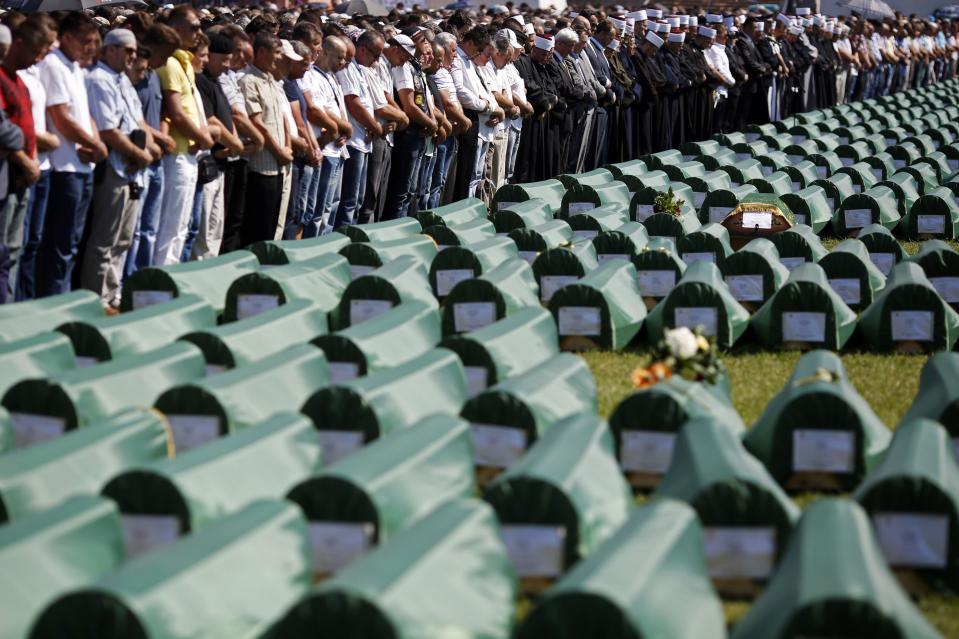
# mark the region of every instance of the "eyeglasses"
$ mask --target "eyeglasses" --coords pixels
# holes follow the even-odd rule
[[[196,31],[200,31],[202,28],[202,24],[199,22],[189,23],[190,29]]]

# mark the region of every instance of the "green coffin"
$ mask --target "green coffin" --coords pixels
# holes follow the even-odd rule
[[[826,192],[827,202],[832,211],[838,211],[846,199],[856,194],[853,182],[851,177],[838,171],[833,173],[827,178],[822,178],[814,181],[810,186],[820,186]]]
[[[711,191],[707,193],[701,205],[698,209],[698,217],[703,224],[712,222],[719,223],[745,198],[758,192],[754,186],[748,183],[737,188],[721,189]]]
[[[700,141],[686,142],[679,146],[684,158],[691,158],[697,156],[714,154],[724,148],[723,144],[716,140],[706,140]]]
[[[455,246],[444,250],[435,258],[429,268],[429,282],[435,295],[440,298],[445,297],[457,282],[484,274],[507,259],[518,257],[516,243],[508,237],[493,237],[468,246]]]
[[[480,220],[485,220],[489,212],[484,202],[477,198],[471,197],[431,209],[427,209],[414,214],[423,229],[433,226],[454,226],[463,225]],[[370,225],[362,225],[364,229]]]
[[[919,186],[915,178],[911,174],[899,172],[892,175],[876,186],[886,186],[892,189],[895,195],[899,209],[900,216],[905,216],[920,196],[919,191]]]
[[[675,241],[684,236],[700,229],[702,224],[694,211],[686,211],[679,215],[668,213],[654,213],[642,221],[650,237],[657,237],[670,238]]]
[[[789,277],[789,271],[779,260],[779,253],[774,244],[765,238],[758,238],[751,241],[727,258],[721,267],[724,279],[733,297],[750,311],[757,309],[777,291]]]
[[[878,181],[885,180],[895,172],[894,160],[889,153],[883,152],[867,158],[863,161],[870,167],[873,177]]]
[[[851,195],[845,198],[840,206],[836,209],[832,221],[833,233],[839,237],[844,237],[857,234],[859,230],[874,223],[879,224],[891,230],[900,225],[899,207],[895,192],[887,186],[877,185],[864,192]]]
[[[673,289],[682,276],[686,269],[686,264],[680,258],[676,251],[675,242],[666,238],[650,238],[648,244],[631,259],[636,269],[640,291],[647,303],[647,309],[652,308],[653,302],[663,298]]]
[[[254,272],[240,277],[231,283],[226,291],[226,304],[223,318],[228,322],[245,319],[297,299],[303,299],[311,302],[328,314],[335,308],[351,278],[351,266],[342,256],[330,253],[311,260]]]
[[[829,205],[825,190],[819,186],[810,186],[799,190],[783,195],[782,200],[794,214],[797,224],[803,224],[811,227],[814,233],[821,233],[833,220],[832,209]]]
[[[780,260],[783,265],[792,270],[806,262],[818,262],[827,252],[820,239],[809,226],[800,225],[775,234],[770,237],[770,241],[774,244],[779,252]]]
[[[835,173],[838,175],[848,175],[852,181],[854,192],[861,193],[873,187],[881,178],[877,178],[873,172],[872,166],[866,162],[862,161],[848,166],[844,166]]]
[[[325,353],[330,371],[330,382],[335,384],[368,374],[382,369],[400,365],[421,355],[435,346],[441,337],[440,315],[435,305],[413,300],[396,306],[376,317],[332,334],[322,335],[311,341]]]
[[[211,305],[218,314],[224,311],[226,291],[238,277],[257,271],[259,263],[255,254],[244,250],[231,252],[208,260],[188,262],[158,267],[141,268],[124,281],[124,293],[121,303],[121,311],[125,312],[164,302],[180,296],[190,294],[198,296]]]
[[[750,180],[748,183],[756,187],[759,193],[770,194],[780,196],[792,192],[792,181],[790,176],[786,172],[778,171],[768,175]]]
[[[51,331],[64,322],[75,320],[88,320],[104,317],[104,310],[98,295],[86,290],[78,290],[71,292],[31,301],[0,305],[0,343],[14,341],[34,336],[47,331]]]
[[[90,495],[72,499],[59,506],[0,527],[0,570],[7,578],[3,594],[3,614],[0,618],[0,635],[11,638],[27,637],[38,614],[51,602],[66,592],[93,582],[99,577],[117,568],[123,560],[123,544],[120,522],[115,505],[108,500]],[[51,636],[64,636],[62,626],[59,633]]]
[[[40,616],[30,635],[31,639],[63,637],[64,628],[69,628],[69,636],[79,639],[135,639],[185,637],[203,637],[209,639],[229,639],[261,636],[310,586],[306,523],[295,505],[274,500],[255,503],[191,535],[167,549],[130,562],[90,584],[76,588],[47,607]]]
[[[709,223],[702,226],[697,230],[680,237],[677,242],[677,248],[682,260],[688,264],[698,261],[705,261],[717,264],[721,269],[726,259],[733,253],[729,238],[728,230],[720,224],[714,223]]]
[[[719,170],[714,170],[700,177],[691,177],[682,181],[692,189],[692,205],[698,213],[708,193],[721,189],[729,189],[731,182],[727,173]]]
[[[731,186],[734,188],[743,185],[753,179],[762,178],[762,166],[758,160],[752,159],[740,160],[734,164],[722,167],[719,169],[728,173],[731,180]]]
[[[584,238],[593,239],[600,233],[621,227],[629,221],[629,214],[628,207],[617,204],[608,204],[579,214],[570,216],[567,220],[572,230],[572,236],[576,238]]]
[[[872,261],[868,249],[864,243],[857,239],[847,239],[835,246],[831,252],[821,258],[818,264],[822,267],[830,284],[844,302],[857,311],[866,308],[885,284],[885,277]]]
[[[356,225],[349,225],[340,227],[335,230],[345,235],[355,242],[384,242],[406,238],[421,233],[422,225],[414,217],[404,217],[386,221]]]
[[[376,269],[353,280],[344,290],[337,308],[330,313],[330,328],[340,330],[373,318],[395,306],[408,301],[418,301],[432,306],[436,303],[427,273],[421,262],[409,256],[402,256]],[[448,250],[466,251],[458,246]]]
[[[573,238],[573,232],[568,221],[563,219],[552,219],[541,224],[531,227],[517,229],[510,232],[508,236],[515,244],[519,257],[531,264],[541,252],[564,245],[569,244]]]
[[[490,210],[494,212],[510,208],[514,204],[537,198],[541,199],[556,214],[560,209],[566,188],[560,180],[552,179],[538,182],[522,184],[508,184],[499,188],[494,197]]]
[[[936,152],[919,158],[915,163],[916,166],[924,164],[929,165],[934,171],[938,182],[943,183],[957,171],[952,167],[949,161],[949,157],[943,152]]]
[[[955,384],[955,380],[959,374],[959,353],[938,353],[931,356],[924,365],[920,375],[918,392],[900,424],[924,418],[934,420],[945,426],[954,442],[959,438],[959,388]]]
[[[918,186],[919,193],[922,195],[927,194],[937,189],[940,185],[936,170],[928,164],[920,163],[914,163],[898,170],[898,172],[909,174],[915,179]]]
[[[651,170],[660,170],[668,165],[677,164],[683,161],[683,156],[681,151],[677,149],[670,149],[650,154],[643,159]]]
[[[869,252],[870,259],[883,275],[888,277],[895,265],[906,257],[905,251],[889,229],[879,224],[871,224],[860,231],[857,237],[866,247]]]
[[[862,161],[867,157],[872,156],[875,152],[869,143],[863,140],[859,140],[850,143],[842,144],[836,148],[835,152],[839,157],[843,166],[849,166]]]
[[[817,179],[825,179],[842,168],[843,164],[838,155],[832,151],[825,151],[807,156],[806,160],[814,164]]]
[[[206,444],[236,431],[248,429],[280,412],[290,410],[299,406],[314,393],[329,382],[330,375],[326,357],[321,350],[310,344],[297,344],[256,362],[199,380],[171,388],[159,396],[154,405],[169,421],[178,454]]]
[[[178,342],[146,353],[62,373],[43,379],[24,380],[11,387],[3,397],[2,404],[11,413],[19,445],[28,445],[56,437],[69,430],[90,425],[126,408],[151,406],[159,395],[168,389],[203,377],[206,371],[202,352],[191,344]]]
[[[782,130],[784,128],[783,123],[777,122],[771,123],[776,129],[776,133],[771,135],[764,135],[759,139],[765,142],[770,149],[782,150],[793,144],[793,139],[791,135]]]
[[[352,241],[341,233],[332,233],[321,236],[296,240],[270,240],[257,242],[249,246],[248,250],[255,254],[262,266],[278,266],[312,260],[324,255],[337,253]]]
[[[216,315],[212,307],[204,300],[194,295],[182,295],[170,301],[145,307],[115,316],[105,317],[87,321],[72,321],[61,325],[56,330],[69,338],[78,362],[85,366],[105,361],[141,354],[168,344],[188,333],[216,326]]]
[[[955,309],[959,310],[959,253],[947,243],[941,240],[925,240],[921,245],[917,254],[908,259],[919,264],[930,281],[943,299]]]
[[[306,639],[324,635],[354,639],[400,639],[418,637],[447,637],[459,639],[500,639],[509,637],[513,623],[516,583],[493,510],[481,502],[471,499],[450,501],[363,558],[355,562],[304,596],[273,629],[268,639]]]
[[[651,344],[658,343],[666,330],[680,326],[696,327],[703,326],[704,334],[716,337],[718,346],[727,350],[742,336],[749,324],[749,312],[732,296],[717,267],[707,262],[695,262],[687,268],[681,280],[649,314],[646,320],[647,336]]]
[[[519,259],[509,259],[476,278],[460,282],[451,290],[444,303],[442,311],[442,332],[444,336],[476,330],[526,308],[540,306],[539,291],[532,269],[526,261]]]
[[[71,342],[66,336],[56,332],[50,331],[20,339],[12,342],[0,344],[0,397],[14,384],[25,379],[45,377],[54,375],[74,369],[76,360]]]
[[[629,344],[639,331],[646,316],[646,308],[639,289],[636,271],[633,265],[625,260],[614,260],[606,262],[577,281],[558,290],[549,301],[549,308],[557,323],[559,338],[585,338],[602,347],[614,350],[621,350]]]
[[[538,198],[511,205],[507,208],[503,208],[491,214],[490,218],[495,228],[498,233],[508,233],[516,229],[534,227],[552,220],[554,216],[553,210],[542,200]]]
[[[904,141],[899,144],[887,148],[887,151],[893,158],[894,167],[897,171],[909,166],[923,155],[921,151],[911,144],[906,144]]]
[[[721,167],[736,162],[736,153],[730,148],[724,147],[713,154],[698,155],[693,158],[704,166],[706,170],[711,172],[716,171]]]
[[[691,161],[684,161],[678,164],[666,165],[662,169],[672,181],[683,181],[691,177],[701,177],[705,175],[706,169],[703,164],[697,161],[689,160]]]
[[[672,181],[661,186],[649,187],[644,187],[633,193],[630,203],[630,216],[633,220],[643,222],[649,217],[657,212],[655,204],[656,198],[672,189],[676,197],[680,202],[680,210],[683,215],[693,215],[697,212],[694,203],[694,191],[686,182]]]
[[[923,240],[933,238],[956,239],[959,235],[959,205],[953,192],[948,187],[939,187],[920,197],[911,207],[899,225],[900,233],[910,238]]]
[[[765,155],[754,158],[760,162],[762,175],[766,177],[778,171],[782,171],[786,166],[790,166],[802,161],[807,152],[802,150],[794,145],[790,145],[785,149],[791,149],[793,153],[787,154],[786,150],[781,151],[777,150],[771,150]],[[797,149],[801,152],[795,153]]]
[[[730,148],[738,144],[742,144],[746,142],[746,135],[742,132],[733,132],[716,134],[713,138]]]
[[[495,228],[489,220],[484,217],[483,218],[453,226],[441,225],[436,225],[424,228],[423,234],[431,236],[437,244],[438,252],[450,246],[469,246],[491,238],[496,234]]]
[[[576,186],[597,186],[606,184],[612,182],[615,178],[611,171],[604,168],[598,168],[592,171],[576,174],[561,174],[556,177],[568,190]]]
[[[660,170],[653,170],[640,175],[634,175],[626,174],[616,179],[626,185],[631,195],[631,206],[636,193],[644,189],[649,188],[660,190],[667,188],[670,183],[670,179],[666,173]]]
[[[437,246],[434,240],[427,236],[418,234],[394,240],[376,242],[351,244],[341,249],[340,254],[348,259],[353,279],[383,266],[400,257],[411,257],[427,270],[437,254]]]
[[[600,232],[593,240],[593,245],[597,255],[598,262],[602,263],[607,260],[616,258],[630,260],[642,250],[649,243],[649,237],[645,226],[638,222],[628,222],[614,229]]]
[[[22,519],[58,505],[70,498],[97,494],[108,479],[123,471],[167,456],[169,448],[167,427],[162,417],[154,412],[141,409],[128,409],[95,424],[41,444],[0,456],[0,523]]]
[[[872,348],[885,351],[903,344],[919,344],[924,350],[951,350],[959,337],[959,314],[944,301],[918,264],[909,261],[898,264],[893,270],[883,290],[863,313],[860,322],[863,337]]]
[[[863,476],[878,462],[891,437],[889,429],[883,424],[850,382],[838,356],[824,350],[816,350],[806,354],[800,359],[785,386],[767,405],[763,413],[743,438],[747,449],[763,463],[780,484],[791,490],[809,487],[817,479],[820,487],[828,478],[834,489],[848,489],[856,486]]]
[[[326,460],[337,460],[360,448],[363,444],[393,431],[411,426],[426,417],[436,414],[457,415],[466,399],[466,383],[462,365],[455,353],[437,347],[402,365],[384,369],[357,379],[320,389],[301,406],[301,412],[310,418],[319,431]]]
[[[802,517],[774,577],[758,600],[733,630],[732,639],[775,639],[804,636],[908,637],[918,639],[933,639],[941,636],[928,623],[895,581],[877,545],[867,517],[858,505],[846,499],[828,498],[811,504]]]
[[[548,302],[555,292],[567,284],[571,283],[598,267],[598,262],[592,241],[586,238],[573,241],[569,246],[562,246],[549,249],[540,253],[532,263],[533,271],[539,286],[540,298],[543,302]]]
[[[636,159],[620,163],[614,164],[608,164],[601,167],[608,171],[617,179],[625,175],[641,175],[649,172],[645,163],[641,159]]]
[[[910,145],[917,149],[922,155],[927,155],[936,151],[935,141],[929,136],[923,133],[905,138],[901,143],[904,145]]]
[[[613,181],[599,185],[574,185],[563,195],[561,210],[556,215],[564,218],[588,211],[601,206],[613,204],[620,206],[624,210],[628,209],[632,195],[625,183],[618,181]]]
[[[766,155],[772,150],[766,143],[760,140],[758,133],[746,133],[746,142],[739,142],[732,145],[732,148],[735,153],[735,159],[737,162]]]

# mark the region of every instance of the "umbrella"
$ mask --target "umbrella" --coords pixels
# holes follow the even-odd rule
[[[24,0],[20,2],[7,2],[7,8],[16,8],[25,13],[38,11],[49,12],[63,10],[77,11],[87,9],[94,9],[101,6],[118,5],[124,4],[134,6],[148,6],[143,0]]]
[[[380,0],[350,0],[345,10],[345,14],[352,15],[387,16],[389,12]]]
[[[840,4],[851,12],[854,12],[865,18],[895,18],[895,11],[883,0],[842,0]]]
[[[935,12],[936,17],[939,19],[954,19],[959,18],[959,5],[950,5],[937,9]]]
[[[469,9],[473,6],[469,3],[461,0],[456,2],[446,5],[445,10],[464,10]]]

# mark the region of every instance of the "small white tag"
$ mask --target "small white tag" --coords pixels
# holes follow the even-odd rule
[[[318,429],[319,438],[321,445],[323,460],[325,467],[346,457],[363,446],[363,432],[355,431],[336,430]]]
[[[540,253],[536,251],[519,251],[518,253],[520,258],[525,260],[527,263],[532,264]]]
[[[703,203],[707,194],[704,192],[693,192],[693,201],[695,208],[699,208]]]
[[[738,301],[760,302],[764,300],[763,291],[763,279],[762,275],[731,275],[724,278],[734,298]]]
[[[442,269],[435,272],[436,280],[437,294],[440,296],[448,295],[453,288],[460,282],[474,278],[474,273],[472,269]]]
[[[57,438],[64,434],[66,430],[66,421],[62,418],[31,413],[11,412],[10,416],[14,432],[14,446],[18,448],[27,447]]]
[[[803,156],[796,154],[791,154],[786,157],[790,163],[794,165],[800,163],[804,159]]]
[[[764,165],[761,168],[761,172],[764,177],[771,175],[774,171],[773,167]]]
[[[220,422],[218,417],[209,415],[189,414],[169,414],[167,418],[171,429],[177,454],[182,453],[219,438],[220,434]]]
[[[598,235],[598,231],[592,230],[574,230],[573,233],[573,238],[580,239],[593,239]]]
[[[807,219],[805,214],[794,214],[794,217],[796,221],[796,224],[803,224],[803,225],[807,224]]]
[[[621,437],[620,466],[623,470],[648,473],[664,474],[667,470],[671,461],[676,437],[675,433],[638,430],[622,430]]]
[[[794,134],[792,137],[793,144],[800,144],[804,142],[808,139],[807,136],[799,134]]]
[[[836,211],[835,210],[835,199],[831,197],[827,197],[827,204],[830,210]]]
[[[222,365],[208,364],[205,367],[205,377],[211,377],[226,371],[227,367]]]
[[[843,167],[850,166],[856,163],[854,158],[845,157],[840,158]]]
[[[917,215],[917,232],[923,234],[945,234],[945,216],[941,215]]]
[[[652,239],[657,238],[666,242],[669,244],[671,249],[676,250],[676,238],[671,236],[662,236],[654,235],[649,237]]]
[[[473,397],[483,391],[488,387],[488,372],[486,368],[481,366],[464,366],[464,371],[466,382],[467,390],[469,397]]]
[[[844,211],[844,221],[847,229],[862,228],[872,223],[872,213],[870,209],[848,209]]]
[[[844,136],[839,136],[838,139],[840,145],[845,145],[849,144],[849,138]]]
[[[825,329],[826,317],[824,313],[812,312],[783,312],[782,317],[782,323],[783,341],[821,342],[825,342]]]
[[[471,423],[470,428],[474,451],[474,465],[497,468],[507,468],[524,454],[527,444],[527,434],[519,428],[488,424]]]
[[[239,294],[237,297],[237,318],[240,320],[277,308],[279,304],[279,299],[277,295],[261,294]]]
[[[895,254],[891,253],[870,253],[869,257],[873,263],[884,275],[888,276],[895,264]]]
[[[828,175],[828,167],[816,165],[816,169],[817,177],[820,179],[825,179]]]
[[[807,471],[824,472],[851,473],[854,469],[855,438],[853,432],[844,430],[802,429],[798,429],[793,432],[793,470],[799,472]]]
[[[901,159],[895,159],[893,160],[894,168],[898,169],[906,166],[906,161]]]
[[[745,137],[746,141],[751,143],[757,140],[761,137],[759,133],[751,132],[746,132]],[[747,153],[737,153],[736,156],[737,162],[748,158],[752,156]]]
[[[771,229],[772,225],[772,214],[768,212],[744,212],[742,218],[742,224],[744,228],[750,228]]]
[[[503,524],[501,528],[501,535],[517,577],[557,577],[562,573],[563,567],[565,527],[541,525],[525,525]]]
[[[853,186],[854,193],[858,194],[862,192],[862,185],[858,184],[859,183],[854,183]]]
[[[572,202],[568,204],[568,214],[571,216],[582,214],[596,208],[596,204],[589,202]]]
[[[577,276],[547,276],[541,276],[540,287],[541,285],[541,297],[542,301],[547,302],[551,299],[555,292],[561,288],[578,280]]]
[[[885,138],[885,143],[887,147],[890,146],[894,146],[896,143],[896,139],[892,138]]]
[[[630,256],[626,254],[597,254],[597,260],[599,264],[603,264],[610,260],[617,259],[621,259],[630,262]]]
[[[599,336],[601,332],[601,309],[594,307],[564,307],[559,307],[558,318],[559,334],[563,336]]]
[[[712,206],[708,208],[708,214],[709,222],[714,223],[721,223],[732,210],[733,207],[717,206]]]
[[[454,326],[455,332],[466,332],[482,328],[496,321],[496,304],[493,302],[465,302],[453,304]]]
[[[81,356],[77,355],[79,356],[75,356],[75,367],[79,369],[82,368],[87,368],[95,365],[99,363],[99,361],[97,358],[88,356]]]
[[[872,517],[877,539],[890,566],[899,566],[923,568],[945,568],[947,564],[949,525],[947,516],[941,515],[898,512],[879,512]]]
[[[771,527],[717,527],[707,526],[704,530],[704,546],[708,573],[711,578],[735,578],[764,579],[772,573],[776,551],[776,536],[775,529]]]
[[[124,542],[125,556],[128,560],[142,555],[158,547],[170,545],[176,542],[180,535],[180,526],[177,517],[162,515],[144,515],[122,514],[121,519],[121,525]]]
[[[635,209],[636,215],[636,221],[642,222],[653,214],[654,210],[654,205],[650,204],[637,204]]]
[[[733,180],[731,182],[731,188],[735,189],[740,187],[741,185],[742,184],[737,181]]]
[[[372,543],[374,527],[371,523],[323,522],[312,521],[307,524],[313,574],[324,575],[333,574],[367,553]]]
[[[388,300],[376,300],[358,299],[350,301],[350,325],[356,325],[367,320],[372,319],[383,313],[389,311],[392,307],[392,303]]]
[[[692,252],[688,253],[683,253],[680,258],[688,265],[689,265],[695,262],[707,262],[715,264],[716,260],[715,254],[712,252]]]
[[[948,303],[959,303],[959,277],[931,277],[930,281],[944,301]]]
[[[330,375],[330,384],[340,384],[359,377],[359,365],[354,362],[340,362],[328,361],[328,368]]]
[[[859,304],[861,301],[861,283],[859,278],[832,278],[827,281],[833,289],[846,304]]]
[[[502,201],[497,203],[497,210],[502,211],[507,210],[518,204],[517,202],[512,202]]]
[[[752,155],[749,153],[736,153],[735,156],[736,162],[740,162],[752,158]],[[760,136],[759,134],[751,133],[746,133],[747,141],[753,141],[757,140]],[[752,139],[749,138],[752,136]]]
[[[959,170],[959,159],[949,159],[948,158],[947,163],[950,168],[950,170],[955,171]]]
[[[674,323],[675,327],[680,327],[684,326],[694,329],[698,326],[703,326],[703,335],[710,336],[717,336],[718,312],[715,307],[676,307],[674,310]]]
[[[658,298],[664,297],[675,287],[676,281],[676,275],[674,271],[670,270],[642,270],[638,272],[638,285],[642,296]]]
[[[795,181],[791,181],[791,188],[793,192],[797,192],[801,190],[802,190],[802,186],[800,182]]]
[[[932,341],[934,336],[934,313],[930,311],[891,311],[891,336],[894,341]]]
[[[168,291],[150,290],[136,290],[132,292],[133,300],[133,310],[136,310],[158,304],[168,302],[174,298],[174,294]]]
[[[805,263],[805,258],[801,257],[780,257],[780,262],[790,271]]]
[[[375,267],[364,265],[356,265],[350,264],[351,275],[351,279],[354,280],[375,270]]]
[[[883,169],[879,168],[874,168],[873,167],[872,172],[874,176],[877,180],[883,180],[884,178],[884,173]]]

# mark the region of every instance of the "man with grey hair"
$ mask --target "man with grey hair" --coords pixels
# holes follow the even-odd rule
[[[560,75],[563,81],[561,85],[561,95],[566,98],[567,107],[560,145],[559,168],[561,172],[575,172],[580,149],[584,142],[584,129],[586,122],[586,116],[591,104],[596,103],[596,96],[581,73],[575,66],[571,57],[573,51],[579,44],[579,35],[571,29],[565,27],[556,34],[553,56]]]
[[[596,167],[586,162],[590,156],[595,157],[595,153],[589,152],[596,139],[593,135],[598,112],[602,110],[605,123],[605,110],[599,105],[599,101],[607,92],[606,88],[598,78],[585,52],[589,39],[588,31],[577,24],[574,29],[579,37],[579,42],[573,49],[570,58],[577,71],[582,75],[586,87],[591,90],[594,99],[588,103],[585,119],[582,127],[581,140],[578,144],[578,151],[574,156],[571,151],[570,158],[570,163],[575,162],[575,173],[591,170]]]

